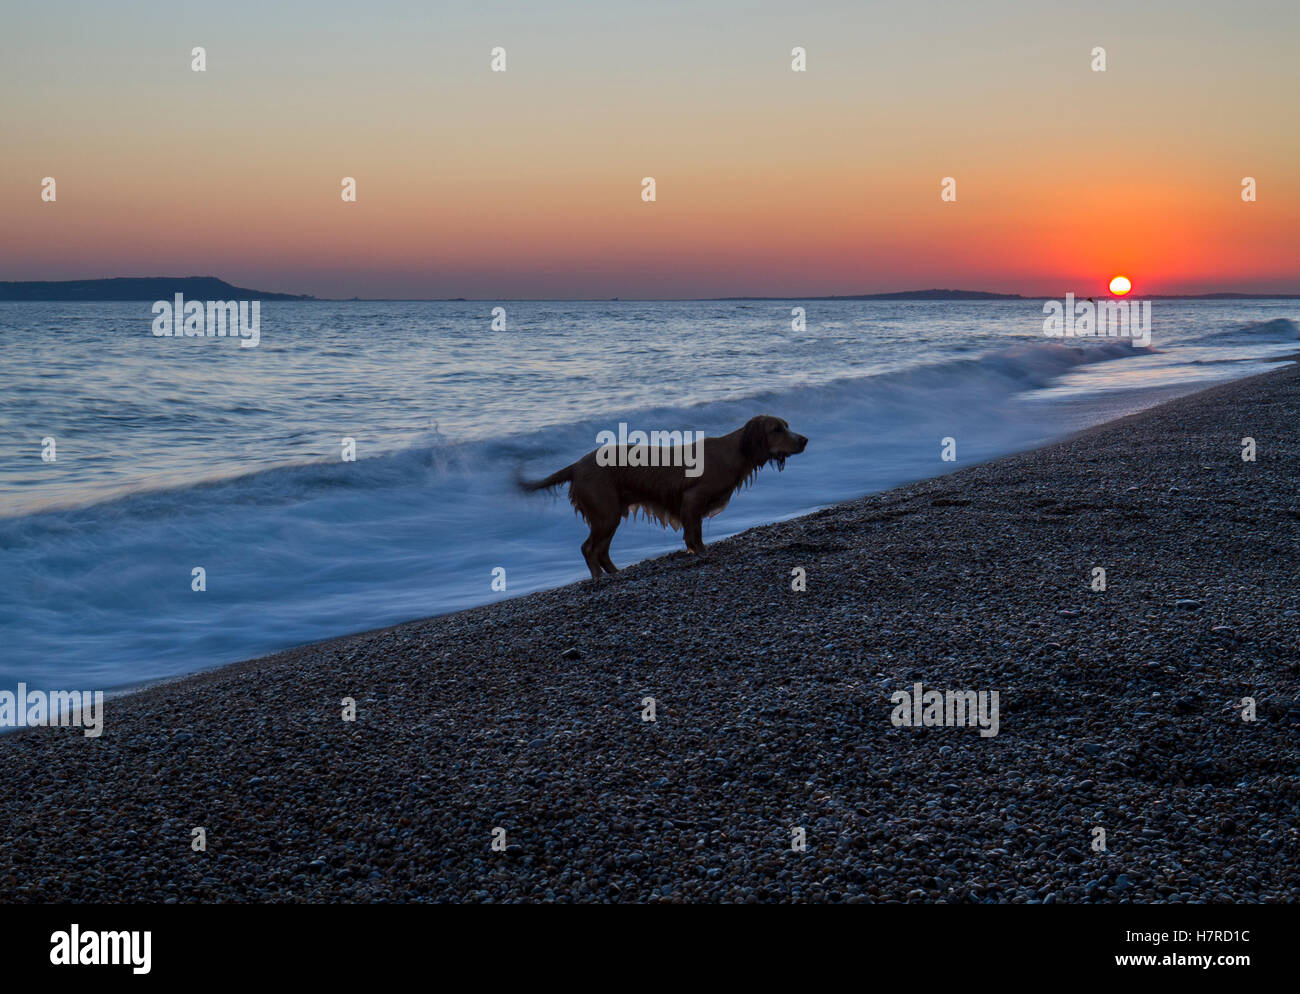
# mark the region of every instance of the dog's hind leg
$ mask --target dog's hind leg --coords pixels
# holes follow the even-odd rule
[[[581,552],[590,570],[592,579],[598,579],[602,574],[602,568],[596,556],[595,549],[595,541],[596,531],[594,525],[588,538],[582,543]]]
[[[612,575],[618,573],[618,569],[613,563],[609,554],[610,545],[612,541],[613,533],[611,533],[600,545],[597,551],[599,561],[606,572]]]
[[[591,533],[582,546],[582,551],[593,579],[599,578],[603,571],[613,573],[618,571],[609,559],[608,551],[614,534],[621,519],[616,515],[611,517],[601,516],[592,516],[590,520]]]

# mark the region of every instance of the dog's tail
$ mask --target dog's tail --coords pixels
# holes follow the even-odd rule
[[[519,491],[523,493],[529,493],[553,488],[572,481],[574,474],[574,465],[571,465],[541,480],[531,481],[524,479],[520,471],[516,469],[515,484]]]

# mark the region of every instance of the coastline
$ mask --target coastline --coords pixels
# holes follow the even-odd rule
[[[581,900],[1293,901],[1297,886],[1300,601],[1295,592],[1300,367],[1290,366],[1181,397],[1048,445],[722,539],[702,562],[681,552],[635,564],[622,574],[317,643],[147,686],[110,701],[103,737],[90,741],[71,729],[22,729],[0,737],[0,762],[15,789],[0,815],[15,850],[4,888],[12,900]],[[889,695],[919,681],[928,687],[1000,690],[1000,734],[985,739],[971,729],[894,727]],[[1257,699],[1257,721],[1243,723],[1230,708],[1245,695]],[[208,852],[190,851],[191,827],[206,828]],[[790,852],[790,827],[805,829],[808,851]],[[1258,440],[1257,462],[1240,459],[1242,437]],[[1094,565],[1108,570],[1104,593],[1087,584]],[[792,568],[807,570],[807,591],[790,591]],[[356,699],[357,721],[340,720],[341,698]],[[492,851],[492,828],[505,827],[509,849]],[[1097,826],[1110,838],[1105,854],[1089,848]],[[657,721],[642,721],[644,697],[656,698]]]

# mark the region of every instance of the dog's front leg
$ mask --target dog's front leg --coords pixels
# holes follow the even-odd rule
[[[695,491],[688,491],[683,499],[682,514],[682,520],[685,543],[689,552],[703,555],[705,549],[702,537],[702,529],[703,511],[702,504]]]

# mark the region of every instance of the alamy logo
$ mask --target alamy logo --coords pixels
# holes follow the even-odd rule
[[[703,473],[704,431],[653,431],[649,433],[639,430],[628,432],[626,423],[620,421],[617,435],[611,430],[603,430],[597,434],[596,462],[600,466],[684,466],[686,477],[698,477]]]
[[[1100,337],[1131,338],[1134,346],[1149,346],[1151,338],[1151,301],[1111,300],[1094,301],[1090,299],[1077,303],[1073,293],[1067,293],[1064,302],[1052,300],[1043,304],[1043,313],[1048,316],[1043,324],[1044,334],[1050,338],[1073,337]]]
[[[0,691],[0,727],[82,726],[86,737],[99,737],[103,730],[104,712],[102,691],[53,691],[28,690],[26,683],[19,683],[17,693],[7,690]]]
[[[979,724],[981,737],[993,737],[999,733],[999,695],[998,691],[948,690],[924,690],[921,682],[916,682],[910,693],[905,690],[895,691],[889,699],[895,706],[890,720],[895,727],[971,727]]]
[[[240,348],[256,347],[260,341],[260,301],[185,301],[181,293],[176,293],[173,301],[156,301],[151,310],[156,316],[152,325],[152,334],[157,337],[240,337]]]
[[[151,967],[151,931],[80,931],[80,926],[74,923],[67,932],[57,931],[51,934],[50,962],[54,965],[131,965],[133,973],[138,975],[149,974]]]

